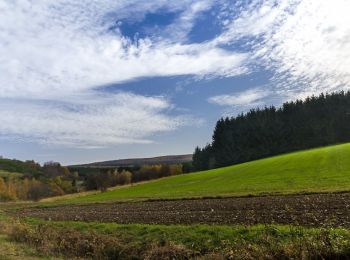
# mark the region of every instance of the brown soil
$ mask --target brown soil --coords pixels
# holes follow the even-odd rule
[[[219,224],[223,225],[242,224],[270,224],[274,223],[283,224],[298,224],[306,226],[333,226],[350,227],[350,193],[340,193],[336,194],[323,194],[280,196],[253,197],[237,198],[207,199],[139,202],[117,203],[61,206],[52,208],[24,208],[16,212],[16,215],[23,217],[37,217],[45,219],[58,220],[91,221],[104,222],[111,222],[123,224],[135,223],[152,224]]]

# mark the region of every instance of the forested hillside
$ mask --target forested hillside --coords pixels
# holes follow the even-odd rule
[[[138,158],[126,159],[112,160],[92,163],[80,165],[76,165],[68,166],[71,168],[94,167],[98,168],[99,167],[139,167],[145,165],[165,165],[180,164],[184,164],[188,163],[192,161],[192,154],[185,154],[183,155],[172,155],[162,156],[147,158]]]
[[[248,113],[229,118],[221,118],[217,123],[213,133],[212,142],[203,148],[197,147],[194,153],[193,160],[193,164],[196,170],[201,170],[225,166],[267,157],[274,155],[300,150],[334,144],[346,142],[350,141],[350,92],[339,92],[330,94],[309,97],[304,100],[299,100],[292,102],[286,102],[279,109],[273,106],[262,109],[252,109]]]
[[[175,164],[142,165],[133,167],[99,167],[66,167],[57,162],[45,162],[42,166],[34,161],[23,161],[0,158],[0,201],[23,200],[38,200],[43,198],[68,194],[89,190],[97,190],[106,191],[108,187],[123,185],[143,181],[147,181],[164,177],[179,175],[184,173],[188,173],[191,169],[191,163]]]
[[[56,162],[47,162],[42,166],[34,161],[23,161],[0,158],[0,202],[4,201],[19,200],[37,200],[46,197],[62,195],[75,192],[77,191],[77,186],[76,184],[78,177],[75,173],[71,173],[67,167],[62,166]]]

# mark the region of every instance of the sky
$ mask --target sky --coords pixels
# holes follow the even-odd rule
[[[220,117],[233,116],[253,108],[273,105],[278,106],[286,101],[303,98],[309,95],[350,89],[350,0],[321,1],[317,0],[179,0],[175,1],[155,0],[0,0],[0,155],[8,158],[33,159],[41,163],[52,160],[67,164],[73,164],[123,158],[148,157],[163,155],[193,153],[195,146],[202,146],[211,141],[212,132],[216,122]]]

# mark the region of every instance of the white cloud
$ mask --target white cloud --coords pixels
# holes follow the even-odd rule
[[[251,107],[257,105],[256,97],[262,98],[260,104],[265,104],[272,98],[280,97],[278,103],[287,100],[301,98],[318,93],[350,89],[350,17],[347,13],[350,9],[350,1],[344,0],[325,1],[313,0],[254,0],[252,1],[239,1],[233,6],[231,18],[225,21],[226,30],[218,37],[211,42],[215,45],[224,44],[234,45],[240,42],[250,49],[249,62],[251,67],[270,71],[274,74],[269,83],[270,93],[275,97],[264,95],[259,97],[259,92],[244,92],[238,95],[223,95],[210,98],[209,101],[216,104],[230,106],[240,106],[244,110],[249,102]]]
[[[163,8],[182,13],[175,23],[182,31],[189,31],[193,25],[196,15],[210,7],[212,1],[202,1],[184,0],[175,2],[162,0],[155,1],[75,0],[40,1],[26,0],[5,0],[0,2],[0,99],[1,103],[0,122],[0,134],[7,137],[28,140],[48,144],[60,144],[91,147],[96,146],[106,146],[119,143],[150,142],[149,137],[158,132],[175,130],[186,122],[185,117],[171,116],[166,111],[172,106],[166,99],[158,97],[145,97],[124,93],[113,95],[109,98],[99,93],[99,87],[111,83],[119,83],[143,77],[185,75],[204,76],[231,76],[243,73],[247,70],[244,64],[245,55],[231,52],[209,44],[184,44],[183,36],[177,38],[145,38],[135,42],[123,36],[118,29],[111,30],[119,20],[126,18],[140,20],[148,13]]]
[[[181,41],[185,42],[187,40],[187,36],[193,27],[194,23],[196,19],[201,13],[210,9],[214,3],[214,0],[203,0],[201,1],[194,1],[180,16],[174,23],[167,27],[164,33],[171,39],[175,41]]]
[[[171,108],[171,104],[165,99],[160,97],[145,97],[127,93],[121,93],[113,95],[100,95],[92,93],[83,97],[79,96],[75,96],[76,102],[38,102],[18,100],[17,107],[13,108],[13,100],[1,100],[0,107],[0,116],[1,120],[0,129],[1,134],[9,137],[29,140],[43,144],[65,145],[77,147],[102,147],[115,144],[128,143],[148,143],[152,141],[148,137],[152,134],[163,131],[170,131],[176,129],[186,123],[189,119],[183,116],[171,117],[161,112],[165,112]]]
[[[259,0],[230,2],[223,0],[140,1],[136,0],[41,0],[2,0],[0,4],[0,99],[1,103],[0,134],[20,138],[33,139],[40,143],[97,146],[128,142],[140,142],[149,141],[149,136],[160,131],[169,131],[184,124],[184,118],[169,116],[167,110],[172,106],[166,99],[159,97],[145,97],[124,93],[115,94],[107,98],[98,91],[101,86],[111,83],[119,83],[144,77],[163,76],[192,75],[198,78],[213,77],[230,77],[247,73],[261,67],[274,73],[269,91],[288,97],[301,97],[307,94],[336,90],[350,86],[350,4],[348,0],[321,1],[317,0]],[[118,29],[114,29],[117,22],[126,18],[141,21],[146,13],[164,9],[178,13],[180,15],[156,37],[146,37],[135,42],[122,35]],[[217,5],[222,5],[221,12],[218,17],[222,19],[223,33],[210,41],[195,44],[187,43],[186,38],[200,14]],[[209,102],[229,106],[246,106],[259,103],[268,98],[267,92],[262,88],[244,92],[237,96],[231,94],[212,97]],[[245,46],[247,53],[235,52],[236,44]],[[125,96],[134,100],[126,103]],[[163,106],[153,106],[154,102]],[[124,115],[132,115],[130,119]]]
[[[107,31],[118,19],[118,11],[124,13],[127,5],[123,2],[109,0],[99,1],[62,0],[56,1],[42,1],[18,0],[16,1],[6,1],[1,8],[0,24],[0,86],[0,96],[7,97],[31,96],[37,98],[57,97],[63,94],[79,92],[110,83],[117,83],[142,77],[159,76],[190,75],[204,75],[208,74],[230,76],[242,73],[245,69],[242,63],[246,56],[242,54],[236,54],[208,44],[185,44],[170,42],[166,39],[162,40],[142,39],[136,43],[132,42],[116,32]],[[189,12],[182,16],[184,21],[176,23],[179,27],[183,24],[188,27],[197,12],[205,9],[204,1],[201,5],[192,4]]]
[[[235,18],[229,26],[227,31],[216,40],[223,43],[245,38],[252,46],[251,55],[253,62],[261,65],[275,73],[272,83],[277,85],[277,91],[281,94],[288,92],[293,96],[298,95],[304,96],[311,93],[317,93],[349,88],[350,84],[350,17],[347,12],[350,8],[350,2],[346,0],[323,1],[315,0],[283,0],[279,1],[269,0],[267,1],[254,1],[249,5],[244,7],[239,16]]]
[[[254,88],[256,89],[251,89],[234,94],[228,95],[222,95],[214,96],[208,99],[208,102],[219,105],[224,106],[256,106],[260,104],[261,104],[261,100],[269,95],[270,93],[269,91],[261,89],[262,88]]]

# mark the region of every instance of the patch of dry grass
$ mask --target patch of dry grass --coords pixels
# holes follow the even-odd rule
[[[167,229],[167,226],[125,225],[101,224],[97,227],[92,224],[75,222],[66,222],[58,223],[32,220],[28,222],[13,221],[8,235],[11,241],[27,244],[44,255],[62,255],[66,258],[101,259],[217,259],[350,259],[350,232],[346,230],[324,229],[308,229],[300,227],[286,226],[229,227],[211,226],[171,226]]]
[[[13,223],[11,219],[7,218],[3,215],[2,215],[0,210],[0,259],[3,260],[33,260],[54,259],[58,259],[60,258],[45,257],[41,254],[34,248],[25,243],[21,243],[14,241],[10,237],[13,233]]]

